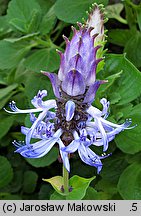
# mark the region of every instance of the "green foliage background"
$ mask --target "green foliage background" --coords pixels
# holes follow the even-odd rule
[[[42,181],[42,178],[46,179],[61,174],[62,165],[57,161],[58,151],[56,148],[52,149],[49,154],[40,159],[26,159],[14,153],[15,148],[12,144],[13,139],[23,140],[24,136],[20,132],[20,125],[28,125],[28,116],[24,115],[10,115],[3,110],[3,107],[7,107],[9,101],[13,100],[17,102],[17,106],[22,109],[31,107],[30,100],[35,96],[39,89],[48,89],[48,99],[54,98],[51,85],[47,77],[43,76],[39,70],[45,70],[53,72],[57,72],[60,60],[55,48],[64,50],[65,44],[62,38],[62,33],[71,39],[71,25],[87,17],[85,12],[94,2],[104,4],[109,20],[105,25],[108,32],[106,47],[108,50],[106,54],[104,69],[98,72],[97,79],[107,79],[110,81],[101,87],[96,95],[95,106],[101,109],[100,98],[105,97],[111,102],[109,119],[114,122],[122,123],[126,118],[131,118],[133,122],[132,125],[137,125],[134,129],[125,131],[118,135],[114,141],[110,143],[108,152],[112,152],[112,156],[103,161],[103,168],[99,176],[97,175],[95,168],[87,166],[81,162],[77,154],[71,159],[71,183],[76,185],[78,189],[69,196],[68,199],[89,199],[93,200],[112,199],[133,199],[137,200],[141,199],[141,75],[140,71],[141,67],[141,5],[140,1],[124,0],[119,2],[104,0],[17,0],[0,0],[0,106],[0,199],[63,199],[61,195],[57,194],[49,183]]]

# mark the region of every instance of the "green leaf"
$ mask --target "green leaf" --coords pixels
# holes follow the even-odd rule
[[[13,19],[9,21],[9,23],[13,28],[14,26],[14,30],[16,27],[16,30],[23,32],[27,32],[27,29],[26,29],[24,21],[17,18],[13,18]]]
[[[115,83],[113,82],[116,82],[118,78],[120,78],[123,71],[121,71],[121,72],[113,74],[107,77],[105,77],[105,80],[109,81],[100,86],[100,88],[98,92],[97,93],[96,97],[100,97],[98,98],[104,97],[102,96],[107,94],[106,93],[110,87]],[[113,92],[113,94],[110,96],[112,97],[114,93],[115,94],[116,94],[116,98],[111,98],[110,97],[110,102],[112,105],[115,101],[115,99],[117,103],[120,99],[120,97],[117,92]],[[104,78],[100,76],[100,79],[102,79]]]
[[[41,33],[42,34],[44,35],[49,33],[52,29],[54,26],[56,20],[56,16],[54,10],[54,5],[44,16],[41,22],[39,29]]]
[[[14,81],[20,84],[22,83],[26,83],[25,82],[29,74],[29,70],[25,68],[24,63],[24,58],[23,61],[20,62],[17,67],[14,75]]]
[[[77,173],[78,176],[86,177],[86,178],[92,175],[90,174],[93,174],[93,176],[97,174],[97,170],[92,166],[87,165],[80,160],[81,159],[76,156],[78,155],[74,156],[73,160],[71,160],[71,168],[73,171],[73,173]],[[82,171],[83,169],[83,173]]]
[[[16,83],[13,84],[8,86],[4,88],[0,89],[0,100],[4,97],[9,94],[15,89],[17,88],[18,84]]]
[[[109,101],[112,95],[116,88],[116,92],[120,95],[120,99],[119,100],[118,105],[122,105],[130,102],[137,98],[140,95],[141,91],[141,74],[137,68],[123,55],[116,54],[107,55],[107,56],[105,64],[105,70],[104,72],[100,74],[103,75],[104,78],[111,75],[121,71],[123,71],[120,77],[121,78],[118,78],[116,83],[112,87],[110,90],[110,91],[109,95],[108,93]]]
[[[54,2],[55,1],[49,0],[37,0],[37,1],[39,4],[42,10],[42,13],[43,15],[47,13],[48,10],[53,6]]]
[[[119,15],[123,9],[124,7],[122,3],[117,3],[115,4],[106,6],[107,17],[108,16],[110,18],[114,18],[114,16],[119,16]]]
[[[1,17],[4,13],[5,15],[6,8],[7,10],[8,1],[4,0],[0,0],[0,15]]]
[[[66,200],[66,198],[67,197],[63,196],[55,191],[55,192],[51,194],[50,199],[51,200]]]
[[[10,32],[9,26],[7,20],[7,16],[6,15],[4,16],[0,16],[0,36],[2,36],[9,32]]]
[[[33,9],[32,16],[32,17],[28,25],[27,30],[28,33],[37,32],[38,31],[41,20],[40,11],[35,9],[34,11]]]
[[[117,196],[118,191],[117,188],[117,184],[121,175],[124,170],[128,165],[128,164],[124,156],[125,155],[117,152],[119,151],[114,151],[111,157],[107,158],[108,159],[103,160],[103,168],[100,174],[101,178],[96,183],[95,188],[98,192],[97,196],[99,197],[100,194],[100,198],[102,196],[107,196],[107,199],[112,199],[113,196]],[[103,192],[101,195],[101,193],[99,194],[99,192]],[[109,144],[112,145],[113,145],[113,143]]]
[[[6,70],[0,70],[0,85],[6,86],[7,84],[7,73],[10,71]]]
[[[137,14],[137,21],[139,26],[140,32],[141,30],[141,4],[135,8],[138,10],[136,10]]]
[[[25,118],[25,122],[24,120],[25,124],[25,126],[29,128],[33,125],[32,124],[30,120],[30,114],[27,114]]]
[[[54,177],[53,177],[49,179],[43,179],[43,181],[45,181],[51,184],[55,191],[61,195],[63,196],[64,195],[62,191],[61,190],[61,189],[63,185],[63,177],[61,176],[56,176]]]
[[[34,33],[31,33],[20,37],[14,38],[5,38],[4,41],[9,41],[7,42],[13,43],[21,41],[31,40],[33,37],[39,34],[38,32]]]
[[[0,193],[0,200],[21,200],[22,199],[19,195],[15,195],[8,193]]]
[[[12,97],[15,93],[15,91],[13,91],[1,99],[0,100],[0,109],[3,109],[7,102],[8,103],[11,99]]]
[[[1,116],[0,127],[0,138],[2,138],[5,134],[6,136],[6,134],[9,130],[13,124],[15,116],[11,115],[12,116],[2,117]]]
[[[14,44],[7,41],[0,41],[0,51],[1,49],[0,56],[0,69],[9,69],[17,66],[17,65],[25,55],[26,55],[30,48],[30,46],[28,45],[25,46],[25,44],[14,43]]]
[[[95,177],[89,178],[88,179],[80,177],[76,175],[70,178],[69,183],[69,184],[72,189],[73,190],[66,195],[62,193],[61,188],[63,184],[63,177],[59,176],[56,176],[50,179],[44,179],[44,181],[46,181],[50,183],[53,187],[57,193],[54,193],[51,197],[51,199],[58,199],[75,200],[80,200],[85,196],[87,188],[88,188],[91,181],[95,179]],[[56,194],[58,193],[59,195]]]
[[[88,188],[90,183],[91,183],[91,181],[95,179],[95,177],[89,178],[85,179],[87,178],[83,178],[76,175],[75,175],[70,179],[69,183],[72,188],[72,190],[67,197],[67,199],[74,200],[80,200],[85,196],[87,188]]]
[[[99,181],[98,182],[95,187],[95,188],[97,191],[101,191],[105,193],[107,196],[111,197],[115,194],[117,193],[117,183],[112,183],[114,182],[107,180],[109,179],[105,179],[104,177]]]
[[[135,162],[127,167],[122,174],[119,180],[118,185],[118,190],[120,194],[123,198],[123,199],[128,200],[140,200],[141,198],[141,164]]]
[[[40,189],[39,194],[39,200],[49,200],[50,199],[50,195],[54,192],[54,190],[50,184],[43,184]]]
[[[118,135],[115,139],[117,145],[123,152],[131,154],[134,154],[140,151],[141,151],[140,136],[141,138],[141,121],[140,123],[141,115],[141,104],[138,104],[130,110],[131,111],[127,114],[128,115],[124,114],[124,118],[131,118],[132,122],[133,122],[132,125],[138,125],[134,128],[126,130]],[[121,111],[122,113],[122,108]]]
[[[139,162],[140,164],[141,160],[141,152],[140,152],[133,154],[134,155],[128,154],[126,157],[126,159],[129,164],[131,164],[135,162]]]
[[[11,165],[7,159],[6,157],[0,156],[0,188],[1,188],[9,184],[11,181],[13,177],[13,171]]]
[[[40,13],[41,9],[39,4],[34,0],[24,0],[19,1],[17,0],[13,0],[11,1],[10,1],[7,13],[8,19],[10,24],[16,28],[18,30],[27,33],[37,29],[37,25],[39,25],[40,21]],[[33,23],[35,24],[33,27]],[[31,30],[31,26],[32,24],[32,28]],[[36,25],[35,23],[36,20]]]
[[[25,60],[25,65],[27,69],[37,72],[40,72],[42,70],[50,71],[54,71],[54,70],[58,69],[60,60],[59,56],[56,51],[57,50],[51,49],[41,49],[36,51]]]
[[[97,192],[94,188],[90,187],[89,186],[86,192],[86,194],[83,199],[84,200],[106,200],[110,199],[110,198],[109,194],[102,192]]]
[[[120,16],[120,14],[124,7],[122,3],[115,3],[117,4],[109,5],[106,7],[106,13],[108,17],[108,18],[112,18],[116,19],[120,22],[124,24],[127,24],[127,21]]]
[[[2,109],[5,105],[8,101],[9,103],[9,101],[14,94],[15,94],[17,90],[16,89],[18,86],[18,84],[16,83],[13,84],[8,86],[4,88],[0,89],[0,109]]]
[[[28,159],[30,158],[26,158],[26,161],[31,165],[38,168],[39,167],[44,167],[48,166],[54,162],[54,160],[55,162],[58,156],[58,150],[55,148],[53,148],[48,154],[41,158],[37,158],[33,159],[35,158]]]
[[[125,52],[128,59],[137,67],[141,67],[141,32],[136,31],[136,33],[130,38],[131,39],[127,41],[124,51]]]
[[[118,120],[116,121],[121,121],[121,119],[125,119],[124,120],[128,118],[130,118],[130,114],[133,109],[133,104],[129,103],[127,104],[126,104],[122,106],[113,106],[112,109],[113,107],[113,111],[115,118],[114,119]],[[115,107],[115,111],[114,109]]]
[[[90,0],[71,0],[57,0],[55,4],[55,11],[56,15],[59,19],[65,21],[63,22],[72,23],[76,23],[77,21],[81,22],[83,17],[86,17],[86,12],[89,8],[94,2],[99,4],[100,3],[101,3],[105,5],[109,2],[106,0],[94,0],[96,1]]]
[[[14,175],[12,181],[9,186],[10,189],[9,189],[11,193],[18,193],[21,189],[23,186],[23,170],[14,170]],[[17,159],[14,154],[14,159],[16,160]],[[11,164],[13,165],[12,162]],[[17,163],[16,164],[17,166]],[[19,167],[19,164],[18,165]]]
[[[128,23],[130,29],[132,29],[136,30],[137,29],[137,25],[136,20],[137,22],[137,17],[135,15],[135,10],[133,9],[133,5],[130,0],[127,0],[124,2],[125,8],[126,19]]]
[[[119,178],[124,169],[126,168],[128,164],[124,157],[124,154],[120,153],[121,154],[116,153],[116,156],[113,152],[112,156],[107,158],[108,159],[103,160],[103,168],[100,174],[104,180],[105,181],[109,181],[107,182],[111,183],[111,187],[113,185],[114,188],[114,184],[117,184]],[[106,188],[105,186],[105,190],[109,188],[108,187]],[[112,144],[113,143],[109,144],[112,145]]]
[[[37,95],[37,94],[39,90],[43,90],[43,89],[47,90],[48,94],[46,98],[49,99],[54,98],[54,95],[52,90],[52,86],[50,80],[44,75],[40,73],[41,74],[37,73],[32,73],[32,72],[28,74],[28,78],[25,83],[25,93],[27,96],[29,100],[30,105],[32,103],[30,102],[32,98],[36,95]]]
[[[133,34],[132,31],[131,31],[127,29],[112,29],[108,31],[108,41],[111,43],[115,44],[119,46],[123,46],[124,47]]]
[[[24,174],[23,191],[26,193],[33,193],[35,189],[37,184],[38,176],[36,172],[32,171],[26,171]]]

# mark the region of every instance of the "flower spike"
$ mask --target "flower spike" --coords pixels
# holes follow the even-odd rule
[[[50,79],[56,99],[45,100],[45,96],[47,96],[47,90],[40,90],[35,97],[30,101],[34,107],[33,109],[22,110],[17,107],[14,101],[9,104],[11,111],[4,109],[9,113],[29,113],[30,115],[31,127],[22,126],[21,131],[25,136],[25,141],[14,141],[13,143],[16,148],[16,152],[27,158],[39,158],[44,156],[56,145],[58,146],[59,156],[68,172],[70,172],[69,156],[77,152],[81,160],[86,164],[95,167],[97,170],[98,175],[103,167],[102,160],[111,155],[106,153],[110,142],[114,139],[117,134],[126,129],[130,129],[135,127],[130,126],[132,122],[131,119],[127,120],[122,124],[118,124],[111,122],[107,119],[109,115],[109,108],[110,104],[106,98],[102,98],[100,102],[102,106],[102,110],[99,109],[92,105],[99,87],[107,81],[96,79],[96,73],[102,64],[103,60],[105,37],[104,23],[105,19],[104,10],[102,5],[93,4],[88,15],[88,20],[83,24],[77,22],[78,30],[72,26],[73,35],[70,41],[65,35],[63,37],[66,43],[66,48],[64,52],[57,50],[60,56],[60,67],[58,73],[59,74],[42,71],[41,72]],[[92,150],[92,146],[102,147],[103,153],[99,155]]]

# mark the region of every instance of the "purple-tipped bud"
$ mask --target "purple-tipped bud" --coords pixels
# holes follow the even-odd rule
[[[58,80],[57,80],[55,75],[49,75],[47,72],[46,74],[50,79],[53,85],[55,95],[58,97],[62,89],[66,94],[70,96],[87,95],[85,100],[89,102],[89,97],[87,93],[88,89],[90,88],[89,92],[92,92],[91,98],[94,98],[95,94],[95,91],[93,92],[92,91],[94,84],[96,81],[96,71],[98,63],[103,59],[101,57],[97,59],[97,52],[101,46],[100,45],[94,46],[96,40],[99,34],[103,34],[103,25],[102,28],[102,32],[96,31],[94,35],[93,33],[97,27],[92,25],[92,14],[95,20],[101,25],[102,21],[101,19],[102,17],[101,12],[98,6],[95,6],[95,11],[92,12],[86,25],[82,25],[81,23],[77,23],[79,29],[78,30],[72,26],[73,33],[73,37],[70,41],[67,37],[63,35],[63,37],[66,43],[66,48],[64,53],[59,51],[61,61],[59,70],[58,75]],[[55,88],[54,83],[59,83],[59,87]],[[98,16],[96,19],[96,14]],[[60,87],[60,92],[59,90]]]
[[[90,14],[88,14],[89,17],[86,23],[86,26],[87,24],[88,28],[93,27],[93,30],[91,32],[91,36],[96,35],[94,34],[98,34],[98,37],[96,39],[96,43],[104,41],[105,36],[104,31],[104,14],[102,10],[103,10],[103,6],[101,5],[94,4],[93,7],[93,9],[91,9]]]
[[[93,46],[94,42],[94,38],[90,34],[91,30],[83,27],[79,23],[79,30],[74,29],[74,35],[71,41],[67,41],[66,45],[67,44],[65,52],[61,57],[61,63],[58,75],[60,80],[62,81],[62,89],[68,94],[72,96],[76,96],[80,94],[80,95],[85,93],[86,87],[92,85],[95,81],[96,68],[99,61],[100,60],[96,60],[96,53],[99,47],[94,48],[96,47]]]

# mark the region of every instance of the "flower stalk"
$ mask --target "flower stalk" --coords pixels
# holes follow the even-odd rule
[[[66,169],[64,165],[63,166],[63,191],[66,196],[69,192],[69,173],[67,169]]]

